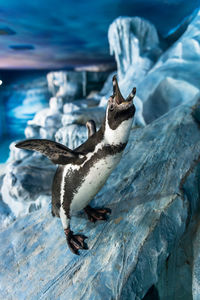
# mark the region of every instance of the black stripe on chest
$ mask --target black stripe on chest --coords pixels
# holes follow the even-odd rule
[[[74,196],[78,191],[79,188],[82,184],[85,178],[89,172],[96,162],[110,155],[114,155],[119,153],[123,151],[126,146],[127,143],[120,143],[122,144],[112,146],[108,145],[104,146],[95,153],[92,156],[89,160],[85,162],[83,166],[82,166],[77,170],[73,170],[68,172],[64,178],[65,182],[64,183],[65,189],[63,203],[62,205],[65,212],[68,217],[69,217],[70,207],[71,202]]]

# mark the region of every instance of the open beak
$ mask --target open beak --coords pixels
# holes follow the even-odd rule
[[[134,87],[132,91],[126,99],[126,101],[123,97],[120,91],[118,84],[116,75],[114,75],[113,78],[113,96],[112,96],[114,100],[115,100],[118,105],[120,105],[122,103],[131,102],[133,99],[136,93],[136,88]]]

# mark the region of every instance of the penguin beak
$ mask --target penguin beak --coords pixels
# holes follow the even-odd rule
[[[126,101],[121,94],[118,84],[116,75],[114,75],[113,78],[113,95],[112,97],[117,104],[120,105],[122,103],[130,103],[133,99],[135,96],[136,92],[136,88],[134,87],[132,91],[126,99]]]
[[[121,94],[121,92],[120,92],[116,76],[115,74],[113,77],[113,98],[118,105],[125,101],[125,100]]]
[[[134,98],[136,94],[136,87],[134,87],[132,91],[126,99],[126,101],[131,102]]]

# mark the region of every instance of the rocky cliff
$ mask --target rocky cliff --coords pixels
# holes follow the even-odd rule
[[[72,217],[72,227],[74,232],[81,232],[88,236],[89,251],[82,251],[79,257],[73,255],[68,249],[59,219],[53,218],[50,213],[50,185],[55,167],[42,156],[11,147],[10,161],[7,165],[1,188],[2,198],[0,205],[5,228],[0,231],[1,249],[1,278],[0,295],[6,299],[102,299],[139,300],[143,299],[180,300],[200,299],[200,283],[199,264],[200,260],[199,241],[200,232],[199,223],[200,118],[199,69],[200,48],[199,44],[200,12],[189,18],[190,23],[181,28],[166,39],[160,37],[155,27],[147,21],[136,18],[118,18],[109,28],[109,37],[111,49],[115,54],[118,66],[118,73],[120,86],[125,96],[136,83],[138,93],[136,100],[137,114],[128,145],[120,163],[91,205],[98,206],[109,206],[113,211],[108,221],[91,224],[82,212]],[[50,88],[54,94],[50,101],[49,107],[35,115],[26,128],[27,137],[51,138],[67,144],[72,148],[86,139],[86,130],[83,124],[89,119],[94,118],[99,125],[105,112],[106,101],[111,89],[111,74],[100,92],[91,94],[83,99],[75,99],[67,98],[67,78],[62,74],[64,81],[59,87],[57,81]],[[63,84],[66,88],[65,95],[61,93]],[[56,74],[51,79],[55,81]]]

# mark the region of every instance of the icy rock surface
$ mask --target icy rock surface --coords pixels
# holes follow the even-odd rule
[[[173,33],[164,40],[160,41],[155,27],[147,21],[136,17],[135,18],[121,17],[115,20],[111,25],[109,29],[109,41],[111,53],[114,53],[118,68],[119,84],[124,95],[135,86],[137,87],[137,95],[140,102],[138,107],[142,107],[141,113],[135,119],[137,123],[142,125],[140,121],[143,117],[148,124],[174,107],[191,99],[199,92],[200,73],[198,61],[200,60],[199,39],[200,21],[200,12],[196,12],[190,16],[178,30],[175,37]],[[105,101],[112,92],[111,86],[110,90],[106,89],[106,94],[101,99],[101,106],[105,105]],[[170,38],[171,40],[171,46],[164,51],[163,44],[167,47]],[[188,26],[189,20],[191,22]]]
[[[52,96],[60,97],[68,101],[85,97],[93,90],[98,90],[101,88],[109,73],[109,72],[99,72],[77,71],[60,71],[58,72],[51,72],[47,74],[47,78],[49,91],[54,95]]]
[[[178,80],[170,77],[166,77],[160,82],[154,91],[149,97],[147,102],[144,105],[143,115],[147,123],[149,123],[167,112],[171,109],[183,103],[188,101],[196,95],[198,94],[199,90],[198,88],[183,80]]]
[[[199,223],[197,220],[198,224],[196,230],[196,234],[194,238],[193,245],[193,253],[194,259],[192,273],[192,284],[193,296],[193,300],[199,300],[200,298],[200,228]],[[199,219],[199,214],[198,217]]]
[[[190,170],[183,179],[181,183],[181,189],[183,192],[189,203],[189,214],[187,220],[187,226],[183,236],[182,236],[172,254],[168,256],[166,262],[157,282],[156,287],[159,294],[159,299],[164,300],[172,299],[173,300],[198,300],[200,293],[200,286],[199,259],[200,255],[199,232],[199,222],[200,214],[199,216],[200,209],[199,199],[200,195],[199,188],[200,160],[198,156],[198,159],[192,166]]]
[[[17,217],[28,213],[41,207],[40,201],[35,202],[41,194],[45,194],[50,195],[51,191],[51,183],[55,172],[56,166],[51,163],[47,158],[36,153],[32,154],[32,152],[21,150],[24,152],[26,152],[27,156],[24,155],[23,159],[20,159],[21,153],[18,159],[7,164],[6,168],[5,177],[4,175],[1,191],[3,201],[7,204],[13,215]]]
[[[104,118],[105,114],[105,109],[102,107],[94,107],[90,108],[83,108],[78,110],[74,110],[73,113],[69,114],[64,114],[62,118],[62,123],[64,126],[70,124],[76,123],[78,124],[85,125],[87,121],[91,119],[95,121],[97,125],[100,125],[102,122]]]
[[[139,18],[119,18],[112,23],[109,30],[109,40],[111,49],[115,52],[116,59],[118,62],[118,68],[119,85],[125,98],[131,90],[133,86],[137,86],[137,95],[134,101],[136,108],[136,112],[133,126],[137,126],[141,127],[145,126],[145,120],[148,124],[176,106],[190,101],[199,91],[199,65],[197,62],[199,59],[199,45],[197,32],[199,31],[199,14],[197,14],[183,35],[163,54],[160,46],[160,42],[155,27],[148,22]],[[83,71],[77,72],[52,72],[48,74],[49,87],[54,95],[50,100],[49,107],[44,109],[36,114],[33,120],[29,121],[25,131],[26,138],[40,138],[56,140],[65,144],[69,147],[73,149],[82,143],[85,139],[87,134],[84,128],[85,123],[90,119],[94,119],[99,127],[103,119],[108,98],[112,93],[112,73],[109,77],[100,93],[90,99],[78,100],[68,103],[71,98],[61,93],[60,96],[56,93],[68,82],[80,84],[83,94],[83,85],[87,95],[97,87],[98,81],[102,83],[106,76],[105,72],[96,73]],[[6,171],[6,178],[13,178],[12,169],[15,169],[15,162],[17,159],[19,167],[24,157],[34,159],[34,156],[29,152],[17,149],[13,145],[11,148],[11,154],[9,160],[9,167]],[[18,176],[18,181],[12,180],[12,185],[3,180],[3,186],[4,190],[3,197],[11,192],[5,193],[6,188],[14,188],[17,181],[17,188],[21,194],[19,199],[23,199],[23,184],[19,187],[21,178],[23,177]],[[43,188],[41,185],[41,192]],[[157,63],[154,62],[158,59]]]
[[[144,117],[147,122],[149,122],[166,112],[173,106],[175,106],[181,102],[189,101],[199,90],[200,74],[200,67],[199,63],[200,57],[200,42],[199,38],[200,22],[200,10],[197,15],[189,25],[181,37],[160,57],[158,61],[151,70],[139,84],[138,87],[138,95],[144,103]],[[156,106],[152,106],[153,102],[156,102]],[[169,92],[169,96],[167,96],[167,92]]]
[[[128,73],[130,68],[134,72],[135,76],[139,76],[138,69],[143,69],[144,74],[152,65],[153,61],[157,61],[157,57],[161,54],[161,50],[159,44],[159,38],[155,26],[150,23],[146,20],[142,19],[138,17],[119,17],[109,26],[108,36],[110,48],[110,53],[115,55],[115,57],[117,64],[119,77],[122,78]]]
[[[15,220],[15,218],[11,211],[9,207],[2,199],[1,193],[0,195],[0,230],[3,230],[5,228]],[[3,179],[4,175],[4,172],[2,172],[2,174],[0,176],[0,189],[2,186]]]
[[[84,126],[80,126],[76,124],[72,124],[65,127],[61,127],[57,132],[55,136],[55,140],[60,143],[64,145],[66,145],[71,149],[73,149],[77,147],[87,140],[88,137],[86,127]]]
[[[199,176],[195,180],[190,180],[186,193],[184,189],[188,176],[192,176],[198,165],[198,159],[200,151],[200,132],[198,123],[192,115],[192,105],[196,104],[196,99],[189,104],[182,105],[155,121],[145,128],[132,130],[129,142],[119,165],[109,178],[106,184],[93,202],[94,206],[107,206],[112,209],[112,213],[108,221],[91,224],[84,214],[80,213],[72,218],[72,227],[74,232],[81,232],[88,236],[89,251],[82,251],[80,256],[73,255],[67,248],[66,242],[60,220],[51,216],[50,210],[43,209],[18,220],[8,228],[0,233],[0,238],[3,242],[0,251],[1,272],[0,277],[2,285],[1,298],[12,295],[12,299],[88,299],[121,299],[142,299],[151,287],[158,282],[167,259],[177,246],[187,227],[188,222],[197,211]],[[190,202],[189,194],[193,194],[193,202]],[[199,102],[195,109],[200,111]],[[196,254],[196,262],[199,260]],[[193,210],[189,209],[192,204]]]
[[[108,36],[110,49],[110,53],[115,55],[115,59],[117,63],[117,70],[120,88],[124,97],[127,97],[131,90],[141,82],[145,76],[152,67],[158,58],[162,53],[162,51],[157,31],[154,25],[145,20],[138,17],[119,17],[109,26]],[[143,104],[139,96],[135,102],[136,106],[135,126],[144,126],[145,122],[143,116]],[[101,106],[105,105],[106,100],[112,93],[112,87],[110,84],[110,91],[107,83],[104,86],[105,95],[101,98]]]
[[[85,74],[80,72],[68,72],[61,71],[57,72],[51,72],[47,74],[47,78],[49,91],[53,94],[53,96],[59,97],[72,99],[81,97],[82,96],[87,96],[85,95],[85,91],[84,78]]]

